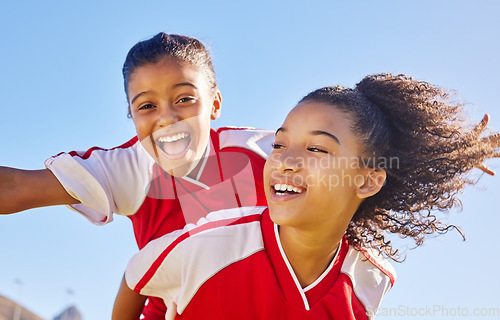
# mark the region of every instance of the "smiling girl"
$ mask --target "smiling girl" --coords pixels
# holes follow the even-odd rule
[[[438,87],[403,76],[380,74],[366,77],[352,89],[338,86],[319,89],[307,95],[288,115],[283,124],[276,132],[274,149],[264,167],[264,188],[269,207],[245,207],[214,212],[199,221],[151,242],[132,259],[126,271],[126,283],[137,293],[161,297],[169,307],[166,319],[272,319],[300,320],[311,319],[372,319],[383,297],[395,282],[395,271],[382,255],[397,259],[397,252],[385,236],[392,234],[412,238],[419,246],[429,234],[444,233],[453,228],[441,222],[432,212],[449,210],[458,203],[457,195],[470,181],[465,174],[488,158],[497,157],[491,139],[480,139],[481,126],[471,131],[465,125],[461,104],[452,103],[447,93]]]
[[[44,170],[24,170],[0,167],[0,213],[11,213],[36,207],[52,205],[68,205],[98,226],[112,221],[114,213],[130,217],[139,249],[153,239],[197,221],[211,211],[242,206],[265,205],[262,176],[265,159],[271,150],[272,132],[245,128],[228,128],[210,129],[211,120],[219,118],[222,102],[221,94],[218,89],[210,55],[202,43],[196,39],[184,36],[161,33],[138,43],[130,49],[123,66],[124,87],[130,114],[138,135],[121,146],[111,149],[93,148],[87,151],[62,153],[48,159]],[[152,299],[143,312],[145,297],[134,301],[132,297],[124,303],[114,305],[117,319],[138,319],[142,311],[145,320],[164,319],[165,307],[159,299]]]

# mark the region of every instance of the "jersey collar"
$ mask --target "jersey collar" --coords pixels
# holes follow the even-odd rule
[[[287,301],[297,306],[306,310],[310,310],[321,298],[325,296],[338,278],[342,264],[348,250],[348,243],[344,236],[341,242],[339,249],[329,266],[317,280],[306,288],[302,288],[282,248],[277,225],[270,219],[268,209],[263,213],[262,222],[262,231],[265,247],[282,291]]]

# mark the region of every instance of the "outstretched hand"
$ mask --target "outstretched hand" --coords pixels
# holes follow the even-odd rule
[[[480,140],[489,144],[493,148],[491,149],[496,149],[500,147],[500,133],[496,133],[483,138]],[[475,128],[473,129],[472,134],[478,137],[480,136],[489,122],[490,117],[486,113],[483,118]],[[483,163],[477,167],[484,172],[490,175],[495,175],[495,172],[489,168]],[[492,157],[500,157],[500,152],[495,152]]]

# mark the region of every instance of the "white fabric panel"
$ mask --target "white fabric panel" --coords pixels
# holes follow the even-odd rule
[[[344,262],[340,271],[349,276],[353,285],[353,289],[356,296],[364,306],[370,319],[373,319],[377,309],[378,309],[382,299],[392,286],[390,277],[385,274],[381,269],[368,260],[362,252],[354,249],[350,246]],[[391,274],[395,280],[396,275],[395,271],[390,263],[373,250],[369,250],[363,249],[377,264]]]
[[[177,307],[177,312],[181,314],[202,284],[226,266],[243,259],[264,248],[260,227],[260,221],[227,226],[216,227],[193,234],[207,223],[229,219],[233,219],[262,213],[266,207],[245,207],[218,211],[211,213],[205,218],[200,219],[196,225],[191,224],[186,226],[183,230],[179,230],[152,241],[130,260],[125,277],[128,286],[133,289],[139,282],[162,252],[182,235],[186,233],[192,233],[189,237],[175,246],[155,272],[153,276],[140,292],[144,295],[161,297],[168,304],[175,303]],[[218,248],[218,250],[207,250],[207,248]]]
[[[220,133],[220,149],[228,147],[239,147],[247,149],[255,153],[265,159],[267,159],[272,151],[272,145],[275,139],[275,132],[268,130],[242,129],[240,130],[225,130]]]
[[[69,194],[82,203],[73,205],[69,208],[71,208],[82,214],[93,223],[99,225],[112,221],[112,212],[127,215],[134,214],[143,202],[148,191],[152,176],[152,168],[154,161],[138,141],[135,145],[127,148],[118,148],[110,150],[94,150],[87,159],[67,154],[63,154],[47,159],[45,165],[57,178]]]

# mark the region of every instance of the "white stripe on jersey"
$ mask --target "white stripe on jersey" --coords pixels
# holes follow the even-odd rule
[[[243,129],[238,130],[224,130],[219,133],[220,149],[231,147],[238,147],[247,149],[266,159],[268,158],[272,150],[272,145],[276,136],[273,131],[267,130]]]
[[[125,278],[128,286],[134,289],[146,274],[153,271],[154,275],[149,279],[140,292],[143,295],[161,297],[167,304],[176,303],[179,315],[183,312],[202,284],[223,269],[231,264],[244,259],[259,251],[264,250],[260,220],[238,224],[218,226],[204,230],[205,225],[261,214],[267,207],[241,207],[214,212],[199,220],[196,225],[190,224],[183,229],[175,231],[150,242],[137,254],[130,261],[125,274]],[[170,250],[161,264],[151,268],[153,264],[166,250]],[[170,247],[173,243],[185,236],[186,238]],[[211,248],[218,248],[212,251]]]
[[[354,293],[359,300],[364,306],[369,319],[373,319],[382,299],[392,286],[392,281],[395,280],[396,274],[395,270],[392,265],[374,250],[367,249],[363,249],[370,258],[369,261],[364,253],[350,246],[341,269],[341,272],[347,275],[351,279]]]

